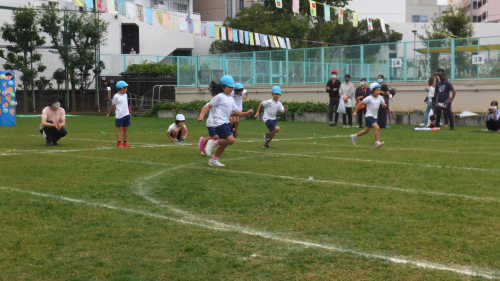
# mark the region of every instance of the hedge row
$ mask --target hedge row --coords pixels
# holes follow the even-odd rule
[[[205,105],[208,101],[193,101],[191,102],[182,103],[176,102],[164,102],[156,103],[150,111],[142,115],[144,117],[158,117],[158,110],[173,110],[177,113],[181,110],[191,110],[200,111]],[[328,104],[319,102],[317,103],[307,102],[303,103],[295,102],[282,102],[284,106],[289,106],[288,114],[309,112],[318,113],[323,113],[328,112]],[[261,101],[257,100],[252,100],[248,101],[243,101],[243,111],[248,111],[250,108],[256,111]]]

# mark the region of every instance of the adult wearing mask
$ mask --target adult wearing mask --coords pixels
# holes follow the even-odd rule
[[[437,109],[436,120],[436,127],[440,127],[441,115],[442,110],[446,116],[447,114],[450,124],[450,130],[454,130],[454,120],[452,112],[452,103],[456,95],[456,92],[452,84],[447,80],[445,72],[439,72],[434,74],[437,81],[435,88],[437,92],[437,99],[435,105]],[[452,97],[450,97],[450,92],[452,92]]]
[[[341,84],[341,83],[337,78],[338,73],[337,70],[332,70],[331,75],[331,80],[328,81],[326,86],[326,90],[329,94],[330,101],[329,102],[329,115],[330,127],[332,127],[337,126],[337,122],[339,117],[339,115],[337,112],[338,109],[340,96],[339,95],[339,91]],[[335,123],[333,120],[333,114],[335,111]]]
[[[486,116],[486,125],[488,130],[493,131],[498,131],[500,128],[500,109],[498,109],[498,102],[493,100],[490,104],[491,107],[489,109]]]
[[[389,90],[388,85],[384,83],[384,79],[385,79],[384,75],[379,75],[378,78],[377,83],[381,85],[381,91],[380,95],[384,100],[385,104],[387,105],[384,109],[381,105],[378,112],[378,116],[377,123],[378,124],[380,128],[386,128],[387,124],[387,120],[389,107],[390,94]]]
[[[65,110],[60,107],[62,101],[58,95],[54,95],[49,98],[49,104],[43,109],[40,129],[40,133],[42,133],[46,141],[46,146],[58,145],[58,141],[63,137],[67,135],[67,132],[65,128]]]
[[[346,109],[346,113],[344,114],[343,115],[343,128],[351,128],[352,126],[352,108],[356,106],[354,99],[355,89],[353,85],[350,81],[350,75],[346,74],[344,78],[345,82],[345,83],[341,84],[341,86],[339,92],[345,104]],[[348,125],[346,125],[346,114],[348,121]]]
[[[365,98],[369,95],[369,91],[366,85],[366,78],[362,78],[360,81],[360,87],[357,88],[355,93],[356,105],[357,106]],[[363,120],[363,115],[366,115],[366,107],[359,110],[358,111],[357,116],[359,124],[359,128],[363,128],[362,124]]]

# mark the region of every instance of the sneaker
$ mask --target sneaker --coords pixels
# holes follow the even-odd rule
[[[350,136],[352,144],[354,145],[352,146],[356,146],[356,142],[357,136],[358,135],[354,134]]]
[[[268,132],[264,134],[264,136],[266,143],[269,141],[270,137],[270,133]]]
[[[337,123],[334,123],[333,126],[336,127],[337,125]]]
[[[123,145],[125,147],[129,147],[131,146],[127,143],[129,142],[124,142]]]
[[[377,150],[378,149],[382,147],[385,143],[386,142],[377,142],[376,145]]]
[[[186,143],[186,140],[182,139],[183,140],[179,140],[179,142]]]
[[[425,123],[420,123],[419,126],[421,127],[425,127],[426,126]]]
[[[233,129],[233,137],[236,138],[237,136],[237,131],[236,133]]]
[[[199,147],[200,151],[204,152],[204,149],[207,142],[206,138],[202,137],[200,137],[199,142]]]
[[[121,143],[118,143],[117,147],[124,147],[124,144],[120,142]]]
[[[343,124],[343,128],[346,128],[348,126],[344,125]]]
[[[52,146],[52,143],[50,142],[46,142],[46,146]]]
[[[329,125],[330,127],[334,127],[335,126],[333,122],[332,121]]]
[[[351,128],[352,126],[351,125],[347,125],[346,128]]]
[[[271,145],[267,142],[266,142],[263,147],[264,148],[272,148],[272,146],[269,146]]]
[[[225,166],[225,165],[221,163],[217,160],[211,160],[210,158],[209,163],[209,165],[212,166]]]
[[[203,151],[201,151],[201,155],[206,156],[208,155]]]
[[[53,141],[52,144],[52,145],[57,146],[58,145],[57,141]]]
[[[209,140],[211,141],[208,141],[206,147],[205,146],[205,151],[206,155],[211,155],[213,150],[216,146],[217,145],[215,145],[213,140]]]

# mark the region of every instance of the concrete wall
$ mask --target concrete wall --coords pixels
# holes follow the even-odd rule
[[[457,91],[457,95],[453,104],[453,108],[454,112],[460,112],[467,110],[474,112],[486,112],[492,100],[500,100],[498,93],[500,86],[500,81],[489,80],[487,81],[458,81],[452,82]],[[425,110],[426,104],[423,102],[428,93],[423,90],[428,87],[426,83],[413,82],[411,83],[389,83],[389,86],[396,88],[397,94],[390,103],[391,110],[398,112],[413,112],[413,110]],[[325,93],[325,85],[282,85],[283,94],[280,100],[289,102],[291,101],[304,102],[308,101],[326,103],[329,101],[328,93]],[[213,96],[205,89],[182,87],[176,88],[176,101],[183,102],[187,102],[195,100],[210,100]],[[271,98],[271,87],[267,86],[250,86],[245,87],[249,92],[249,99],[254,100],[266,100]],[[356,87],[360,86],[355,82]]]
[[[226,17],[226,4],[227,0],[193,0],[193,11],[200,14],[202,21],[224,21]]]

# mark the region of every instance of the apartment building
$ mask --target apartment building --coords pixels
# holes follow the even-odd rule
[[[193,8],[194,12],[199,13],[202,21],[216,21],[220,22],[224,21],[228,17],[235,17],[235,15],[243,9],[252,5],[257,4],[261,4],[261,1],[257,0],[193,0]]]
[[[455,6],[458,8],[465,8],[470,15],[471,7],[472,2],[472,16],[473,22],[480,22],[487,23],[496,22],[500,22],[500,0],[455,0]]]

